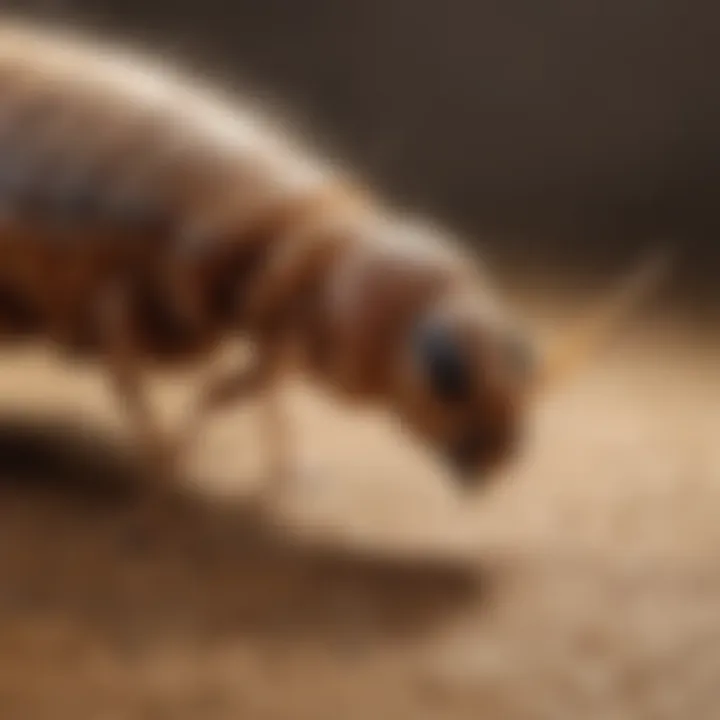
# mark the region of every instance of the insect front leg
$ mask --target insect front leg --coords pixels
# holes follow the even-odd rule
[[[110,382],[126,413],[141,451],[144,465],[149,472],[156,489],[167,486],[168,482],[176,479],[177,459],[174,447],[168,444],[155,411],[153,410],[140,358],[134,346],[131,319],[131,312],[129,288],[119,284],[112,287],[102,298],[99,308],[99,319],[104,353]]]

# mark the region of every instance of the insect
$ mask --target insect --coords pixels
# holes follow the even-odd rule
[[[292,370],[334,393],[341,402],[375,404],[394,414],[408,431],[441,455],[464,486],[476,485],[516,451],[528,407],[540,391],[584,362],[656,276],[656,266],[634,273],[595,317],[601,324],[583,324],[552,357],[539,352],[500,300],[482,263],[443,229],[385,203],[329,165],[310,157],[289,139],[212,88],[135,54],[72,35],[8,21],[0,26],[0,341],[45,340],[72,357],[101,361],[153,468],[161,467],[192,442],[203,423],[231,403],[259,395],[271,447],[267,473],[277,480],[293,472],[292,430],[282,408],[281,381]],[[249,339],[255,352],[246,365],[204,381],[178,437],[164,437],[148,397],[147,376],[150,368],[209,361],[227,338]]]

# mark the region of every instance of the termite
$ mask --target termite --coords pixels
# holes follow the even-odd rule
[[[344,401],[379,407],[394,415],[411,435],[438,455],[463,487],[478,486],[516,453],[531,403],[589,359],[638,299],[657,281],[657,265],[642,265],[594,315],[547,353],[537,346],[500,299],[482,262],[447,230],[389,204],[309,153],[220,91],[133,52],[66,32],[7,21],[0,28],[0,338],[48,341],[65,354],[100,361],[152,463],[190,447],[202,424],[223,408],[252,397],[262,398],[269,443],[268,473],[275,483],[293,473],[296,455],[279,388],[289,372],[296,372]],[[148,397],[147,374],[151,368],[210,361],[225,340],[249,340],[255,352],[247,365],[204,382],[176,439],[165,437]]]

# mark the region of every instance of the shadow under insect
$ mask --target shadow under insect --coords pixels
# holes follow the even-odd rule
[[[13,418],[0,418],[0,628],[21,616],[74,624],[128,652],[163,638],[203,643],[235,635],[282,643],[302,641],[357,646],[393,637],[397,639],[417,636],[484,597],[485,579],[476,568],[451,567],[437,561],[403,560],[350,553],[329,547],[310,547],[262,516],[251,504],[222,504],[218,508],[187,496],[183,501],[157,509],[157,522],[143,514],[143,534],[138,536],[139,486],[136,467],[112,443],[88,427]]]

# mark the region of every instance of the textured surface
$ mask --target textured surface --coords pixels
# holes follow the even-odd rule
[[[377,418],[347,416],[300,389],[293,397],[305,444],[306,471],[282,505],[286,525],[302,534],[274,533],[249,507],[205,512],[191,504],[148,521],[138,516],[121,487],[127,471],[94,435],[119,426],[96,375],[68,373],[36,353],[3,358],[0,387],[3,409],[45,418],[43,425],[9,419],[0,423],[0,663],[0,712],[7,718],[314,718],[598,718],[716,718],[720,710],[720,567],[719,563],[720,459],[716,433],[720,411],[720,350],[660,322],[542,408],[535,438],[506,481],[465,503]],[[237,412],[212,425],[192,465],[205,491],[239,493],[251,489],[259,453],[249,414]],[[171,382],[160,389],[171,413],[182,390]]]

